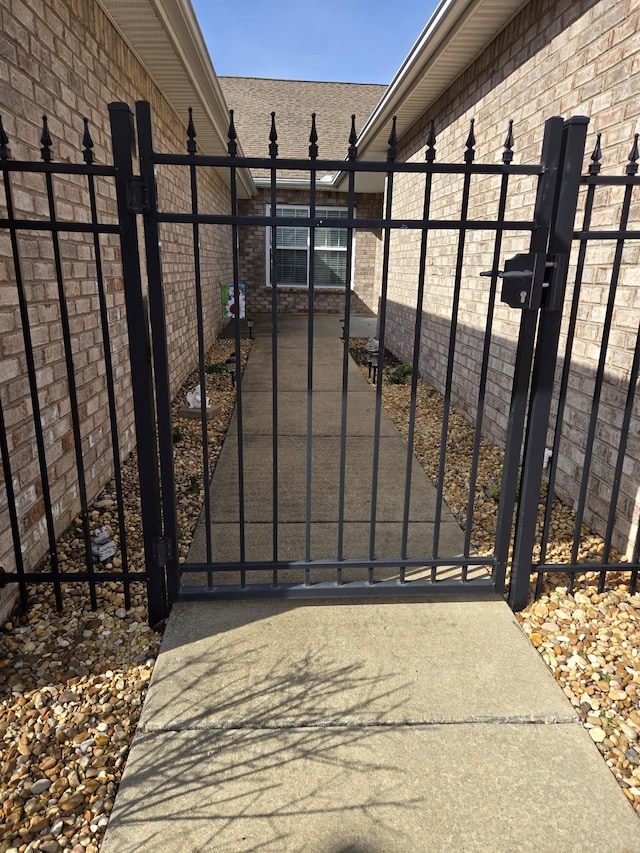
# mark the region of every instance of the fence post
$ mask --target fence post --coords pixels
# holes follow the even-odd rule
[[[115,178],[129,347],[137,450],[149,617],[149,624],[154,626],[168,615],[165,586],[164,569],[157,564],[157,543],[162,534],[155,407],[152,372],[148,314],[142,284],[135,204],[131,203],[130,196],[134,188],[133,159],[134,141],[133,116],[127,103],[109,103],[113,158],[116,174]]]
[[[501,595],[504,591],[514,511],[517,497],[517,487],[526,417],[527,400],[530,386],[532,364],[538,319],[536,311],[522,310],[518,337],[501,483],[496,531],[494,580],[496,591]],[[561,117],[556,116],[546,120],[541,155],[542,175],[538,185],[534,210],[535,228],[530,239],[530,252],[546,254],[550,225],[552,221],[558,171],[561,160],[564,122]]]
[[[540,314],[534,359],[523,459],[520,500],[518,506],[509,595],[509,604],[513,610],[520,610],[527,604],[544,458],[552,399],[569,262],[589,118],[577,116],[566,121],[563,130],[563,143],[557,187],[549,236],[548,251],[551,260],[555,263]]]
[[[177,527],[171,406],[172,399],[170,389],[161,251],[157,212],[158,208],[153,151],[151,108],[147,101],[136,102],[136,122],[140,163],[140,174],[146,188],[148,208],[144,215],[144,230],[146,265],[149,294],[149,310],[152,338],[157,425],[162,493],[163,536],[168,540],[166,554],[166,580],[169,606],[177,601],[179,589],[177,539]]]

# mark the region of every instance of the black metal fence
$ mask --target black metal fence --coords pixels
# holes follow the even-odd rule
[[[536,471],[533,484],[524,481],[519,520],[519,537],[514,555],[513,599],[516,607],[524,605],[528,592],[528,565],[537,573],[536,594],[541,591],[544,575],[552,573],[564,576],[571,591],[576,576],[588,572],[598,573],[598,587],[602,592],[607,576],[618,572],[635,593],[640,565],[640,527],[637,507],[639,414],[636,394],[640,364],[640,316],[633,288],[619,286],[626,252],[626,271],[637,277],[631,257],[637,257],[639,234],[637,208],[640,187],[638,137],[636,133],[623,176],[601,174],[601,138],[599,134],[587,174],[580,181],[582,221],[571,235],[572,262],[571,291],[565,305],[564,351],[558,365],[552,351],[560,332],[558,323],[551,329],[542,321],[533,376],[524,474],[529,477],[532,465],[539,470],[541,446],[551,434],[551,460],[542,516],[536,526],[540,477]],[[593,343],[597,350],[595,373],[578,387],[586,402],[582,434],[576,443],[574,426],[569,449],[564,441],[567,430],[567,402],[573,378],[580,365],[574,354],[583,303],[583,291],[590,283],[587,278],[589,251],[606,252],[599,258],[603,273],[598,282],[604,295],[602,316],[597,315]],[[570,560],[553,560],[552,516],[560,462],[571,451],[575,460],[577,495],[572,501],[572,530],[566,534],[570,542]],[[584,547],[584,531],[589,496],[600,491],[602,508],[598,528],[603,541],[596,544],[594,554]],[[629,528],[631,547],[623,560],[613,546],[614,529],[624,518]],[[618,189],[618,222],[603,217],[598,209],[598,199]],[[610,346],[612,335],[623,333],[624,364],[610,363],[614,352]],[[548,408],[553,395],[554,413],[549,421]],[[605,462],[609,471],[595,469]],[[606,198],[606,208],[610,211],[612,199]],[[626,476],[626,495],[620,488]],[[612,398],[604,402],[605,388]],[[607,370],[618,372],[607,379]],[[556,384],[548,386],[555,373]],[[535,463],[527,454],[536,453]],[[637,528],[633,537],[634,518]]]
[[[0,204],[0,231],[9,237],[9,282],[2,285],[5,305],[17,305],[17,318],[10,339],[22,338],[22,347],[15,345],[15,369],[0,388],[0,443],[5,499],[14,556],[13,571],[3,570],[0,585],[18,583],[22,605],[27,607],[29,584],[49,584],[53,588],[58,609],[63,607],[63,585],[80,583],[88,588],[91,605],[96,608],[100,584],[116,581],[123,584],[126,608],[130,606],[130,585],[149,579],[144,566],[131,561],[123,492],[122,457],[130,448],[133,436],[116,398],[118,382],[126,395],[126,363],[119,365],[125,377],[114,378],[114,330],[126,322],[107,293],[112,276],[120,277],[117,242],[121,229],[113,203],[116,169],[112,166],[94,163],[93,143],[86,119],[83,134],[79,134],[83,163],[54,162],[55,148],[45,116],[41,136],[41,162],[12,160],[10,142],[0,120],[0,170],[4,194]],[[109,479],[110,533],[103,531],[94,501]],[[79,305],[94,318],[86,335]],[[88,413],[99,408],[99,423],[93,423]],[[84,274],[73,268],[80,257]],[[34,260],[47,259],[35,270]],[[126,449],[120,445],[124,433]],[[52,281],[43,277],[51,271]]]
[[[139,103],[136,110],[140,173],[134,173],[132,116],[127,104],[110,105],[114,167],[93,163],[92,141],[85,125],[82,164],[55,163],[45,119],[40,163],[11,160],[8,137],[0,125],[0,167],[5,191],[0,230],[8,235],[27,389],[29,427],[37,473],[32,477],[33,511],[26,513],[20,499],[26,488],[16,469],[17,437],[6,417],[16,400],[9,381],[0,390],[0,453],[16,571],[3,574],[4,583],[17,583],[25,606],[29,584],[51,583],[60,608],[64,583],[86,583],[94,607],[100,583],[118,581],[124,584],[126,607],[131,583],[146,582],[151,624],[160,620],[179,597],[218,595],[423,595],[431,592],[472,595],[481,590],[505,591],[514,513],[517,517],[509,601],[516,610],[527,602],[530,574],[599,572],[602,585],[607,572],[625,571],[635,589],[640,553],[640,536],[629,561],[612,560],[612,535],[633,417],[640,359],[637,335],[627,385],[602,552],[585,564],[578,554],[599,422],[598,416],[622,254],[628,241],[640,239],[628,226],[633,190],[638,184],[635,146],[624,177],[601,176],[597,151],[587,177],[581,178],[587,119],[547,121],[539,164],[513,165],[509,133],[501,164],[477,164],[472,125],[462,163],[437,163],[433,131],[428,135],[424,162],[398,162],[394,127],[385,162],[359,162],[354,126],[342,161],[320,160],[312,128],[308,160],[280,160],[274,120],[268,158],[238,158],[232,118],[227,157],[196,154],[195,129],[189,123],[186,154],[158,154],[153,147],[149,104]],[[338,538],[336,552],[311,560],[308,516],[305,548],[297,560],[281,560],[278,547],[279,446],[278,441],[278,288],[271,288],[272,363],[272,559],[248,559],[245,544],[244,437],[239,315],[235,321],[237,396],[238,555],[220,561],[210,534],[211,496],[205,488],[206,562],[178,564],[171,407],[159,229],[179,226],[191,228],[201,393],[206,388],[199,246],[203,228],[225,228],[232,242],[234,291],[240,284],[239,227],[306,227],[312,244],[323,228],[336,226],[316,216],[316,176],[320,171],[346,174],[347,212],[339,224],[349,232],[348,253],[357,229],[380,229],[382,236],[379,347],[384,354],[391,239],[395,231],[414,231],[420,239],[416,305],[402,537],[396,554],[380,560],[375,553],[376,506],[380,485],[380,429],[383,374],[377,372],[372,467],[370,548],[346,560],[343,550],[351,280],[345,285],[343,370],[338,384],[343,396],[339,460]],[[463,553],[456,555],[459,577],[443,580],[439,571],[453,562],[439,551],[439,520],[443,511],[447,426],[453,404],[452,374],[466,235],[475,230],[492,234],[489,309],[484,339]],[[407,545],[423,310],[426,300],[428,235],[442,229],[458,235],[437,493],[437,515],[431,547],[425,553],[410,554]],[[571,562],[554,563],[548,556],[552,496],[556,482],[585,255],[591,243],[614,242],[600,354],[585,439]],[[106,398],[107,447],[116,519],[113,532],[119,565],[100,559],[100,533],[91,506],[100,485],[87,476],[86,458],[92,441],[84,426],[78,390],[81,344],[70,321],[64,242],[68,235],[80,235],[90,249]],[[33,339],[38,292],[23,275],[27,264],[21,236],[34,234],[49,244],[54,273],[56,317],[63,349],[64,374],[57,377],[68,399],[69,429],[65,445],[72,455],[74,472],[67,507],[77,505],[73,548],[82,555],[84,570],[70,569],[60,557],[61,511],[52,498],[57,474],[43,416],[46,394],[39,376],[40,342]],[[491,555],[477,556],[470,543],[491,336],[491,318],[499,277],[503,278],[502,299],[521,312],[494,549]],[[119,412],[112,358],[113,344],[104,267],[105,247],[117,238],[125,287],[128,354],[134,400],[144,557],[131,564],[122,478],[122,432],[132,429]],[[239,169],[266,169],[270,175],[270,214],[241,215],[237,189]],[[308,179],[308,217],[277,216],[277,174],[282,168]],[[383,174],[386,184],[385,208],[379,217],[361,219],[355,213],[355,178],[361,171]],[[190,211],[159,209],[155,172],[165,167],[183,170],[192,194]],[[212,167],[228,175],[230,208],[226,213],[199,209],[198,173]],[[438,175],[461,176],[460,215],[435,220],[430,213],[433,178]],[[472,177],[496,176],[501,182],[498,206],[479,221],[467,216]],[[612,187],[624,188],[618,227],[610,231],[591,225],[596,192]],[[409,176],[422,191],[422,214],[414,220],[393,217],[394,185],[399,176]],[[512,177],[529,176],[538,183],[529,218],[514,220],[505,215]],[[57,215],[56,180],[74,181],[87,196],[89,216]],[[42,176],[45,203],[36,216],[15,208],[14,195],[24,176]],[[528,235],[530,250],[501,266],[502,237],[507,232]],[[310,506],[313,372],[310,368],[307,384],[306,505]],[[552,410],[553,455],[543,522],[536,528]],[[25,544],[39,523],[47,552],[36,569],[25,563],[38,549]],[[308,364],[313,362],[315,304],[312,272],[308,296]],[[137,223],[142,214],[149,306],[144,293]],[[209,464],[206,423],[202,420],[202,461],[205,486]],[[314,584],[313,572],[328,568],[336,572],[332,584]],[[206,579],[193,590],[185,590],[181,577],[188,571]],[[571,310],[563,328],[568,273],[571,268]],[[344,582],[344,571],[364,569],[362,581]],[[397,578],[381,581],[378,572],[396,567]],[[406,574],[415,567],[428,570],[417,582]],[[582,203],[584,224],[574,233],[574,220]],[[558,354],[564,340],[566,350],[556,383]],[[219,578],[230,573],[236,578],[221,591]],[[265,578],[262,584],[247,583],[248,571]],[[298,573],[295,581],[284,583],[284,571]],[[97,181],[111,187],[97,194]]]

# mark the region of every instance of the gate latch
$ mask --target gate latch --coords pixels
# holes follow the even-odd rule
[[[172,554],[172,543],[170,538],[165,536],[159,536],[153,538],[153,554],[156,564],[159,568],[163,567],[171,560]]]
[[[148,212],[150,207],[149,202],[149,196],[147,184],[143,178],[139,176],[133,176],[127,179],[127,209],[130,213],[139,214],[143,214]]]
[[[538,310],[541,306],[543,288],[546,286],[544,281],[547,267],[547,255],[543,253],[518,254],[504,261],[504,270],[496,272],[503,281],[501,296],[501,301],[514,308],[518,308],[522,310]],[[493,275],[492,271],[483,271],[479,275],[489,277]]]

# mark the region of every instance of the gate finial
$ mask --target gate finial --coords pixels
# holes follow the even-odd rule
[[[640,155],[638,148],[638,139],[640,134],[636,133],[634,136],[634,143],[628,158],[629,162],[626,168],[626,175],[635,175],[638,170],[637,160],[639,159]]]
[[[44,162],[50,162],[52,159],[52,155],[51,151],[52,141],[48,129],[48,123],[46,115],[42,116],[43,127],[40,142],[42,147],[41,150],[41,157]]]
[[[387,161],[390,162],[395,161],[397,154],[397,138],[396,125],[397,117],[393,115],[392,122],[392,129],[388,140]]]
[[[193,120],[193,109],[189,106],[188,111],[189,117],[187,131],[187,152],[194,155],[197,153],[197,143],[195,142],[196,132]]]
[[[504,149],[502,156],[502,160],[504,164],[511,164],[514,155],[512,150],[514,145],[513,126],[513,120],[509,120],[508,132],[504,142]]]
[[[277,139],[278,137],[276,129],[275,118],[276,113],[271,111],[271,128],[269,137],[270,141],[269,150],[269,156],[272,158],[276,158],[278,154],[278,150]]]
[[[355,160],[357,157],[357,134],[355,124],[355,114],[352,114],[351,119],[351,129],[349,137],[348,160]]]
[[[591,163],[589,167],[589,175],[595,175],[599,173],[601,169],[601,165],[600,161],[602,157],[601,140],[601,133],[598,132],[595,146],[591,158]]]
[[[472,163],[475,158],[475,152],[474,148],[476,141],[474,133],[474,126],[475,120],[473,117],[470,121],[470,130],[465,144],[466,148],[464,159],[466,163]]]
[[[11,155],[9,144],[9,139],[4,129],[2,121],[2,117],[0,114],[0,160],[5,160],[10,159]]]
[[[317,143],[318,137],[316,129],[316,113],[314,112],[311,117],[312,119],[311,130],[309,140],[310,143],[309,148],[309,156],[312,160],[317,158],[318,154],[318,147]]]
[[[88,164],[92,164],[94,161],[94,155],[92,150],[94,146],[94,144],[89,131],[89,121],[87,117],[83,117],[84,131],[82,140],[83,150],[83,159]]]
[[[435,119],[431,117],[429,132],[426,141],[427,148],[425,156],[425,160],[430,163],[434,162],[436,157],[436,148]]]
[[[229,119],[230,117],[228,132],[228,143],[227,147],[229,156],[234,157],[237,155],[237,134],[234,122],[234,109],[229,109]]]

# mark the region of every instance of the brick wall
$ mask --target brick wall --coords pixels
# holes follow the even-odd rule
[[[184,150],[184,117],[177,117],[94,0],[0,0],[0,110],[14,159],[40,159],[41,115],[47,113],[55,160],[81,163],[82,116],[89,118],[96,163],[111,163],[108,101],[150,100],[154,118],[155,147],[161,151]],[[22,232],[19,239],[20,264],[28,305],[56,531],[64,529],[80,508],[52,240],[36,233]],[[80,427],[90,500],[111,476],[111,446],[96,277],[96,260],[91,236],[72,233],[59,238],[78,395]],[[46,551],[42,496],[12,253],[8,233],[0,232],[0,391],[5,416],[26,566],[32,566]],[[171,228],[162,233],[171,387],[175,392],[196,360],[193,254],[190,229]],[[100,238],[122,454],[126,456],[134,446],[133,419],[125,310],[117,236]],[[229,234],[222,228],[202,233],[204,312],[207,343],[213,340],[221,324],[219,281],[228,277],[231,266]],[[43,176],[24,174],[11,177],[16,213],[34,218],[49,218]],[[59,219],[89,221],[86,180],[54,178]],[[190,202],[188,177],[173,170],[159,171],[159,193],[165,207],[187,208]],[[228,190],[211,169],[200,178],[200,206],[216,212],[228,208]],[[6,491],[0,469],[0,565],[11,571],[15,566],[8,519]],[[97,186],[99,215],[103,221],[115,221],[115,194],[111,180],[101,179]],[[0,216],[4,215],[4,193],[1,189]]]
[[[269,312],[271,308],[272,290],[267,285],[265,229],[261,227],[244,227],[239,228],[240,260],[240,275],[247,288],[247,313]],[[356,234],[354,253],[353,299],[352,310],[361,312],[376,309],[377,299],[374,294],[376,254],[381,235],[377,230],[359,229]],[[283,312],[308,311],[308,290],[304,288],[292,288],[280,287],[278,291],[278,311]],[[344,313],[344,290],[316,288],[314,299],[315,309],[320,312]],[[380,217],[382,199],[380,195],[357,195],[355,200],[357,216],[364,218]],[[271,197],[269,189],[260,189],[256,198],[240,202],[240,214],[245,215],[257,215],[264,216]],[[308,193],[298,190],[278,189],[277,204],[309,204]],[[317,205],[346,207],[348,203],[348,194],[322,191],[317,193]]]
[[[539,162],[544,120],[553,115],[588,115],[591,119],[586,150],[592,150],[596,132],[603,133],[603,173],[622,174],[640,114],[634,82],[640,69],[640,8],[629,0],[532,0],[487,49],[426,112],[401,142],[400,158],[423,160],[430,118],[436,119],[438,161],[461,162],[471,117],[475,119],[477,161],[498,162],[509,119],[514,119],[515,163]],[[611,241],[591,244],[587,254],[569,386],[557,489],[564,499],[575,505],[597,365],[615,245]],[[604,530],[612,486],[619,425],[640,317],[637,267],[640,251],[630,243],[625,248],[611,336],[606,358],[606,373],[590,488],[587,520],[600,531]],[[488,280],[477,276],[492,265],[492,235],[476,232],[466,235],[454,377],[454,393],[457,405],[471,416],[475,414],[482,343],[486,318]],[[454,231],[430,234],[421,372],[439,388],[444,382],[458,238]],[[388,332],[390,345],[403,359],[410,359],[420,236],[393,232]],[[500,303],[495,314],[484,425],[487,435],[498,444],[504,442],[519,314]],[[640,451],[636,437],[640,429],[636,406],[628,455],[619,491],[617,545],[625,550],[636,535],[640,478]],[[461,177],[435,177],[432,217],[456,216],[460,208]],[[469,218],[495,216],[499,189],[498,179],[472,181]],[[421,212],[422,194],[414,179],[398,178],[394,196],[394,216],[416,216]],[[535,189],[533,179],[512,182],[508,215],[514,218],[530,218]],[[611,229],[619,216],[622,193],[617,187],[599,195],[593,221]],[[528,248],[527,235],[506,234],[500,255],[501,259]],[[636,203],[631,212],[637,229],[640,212]]]

